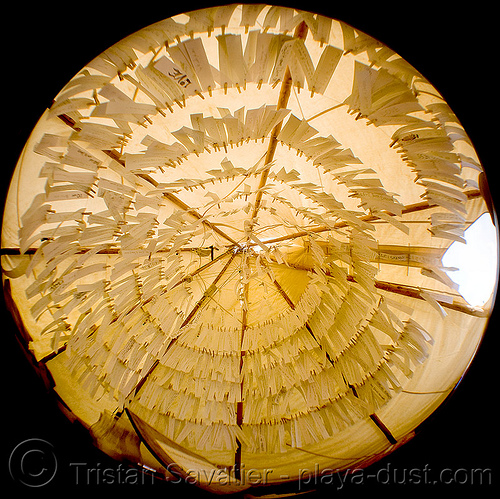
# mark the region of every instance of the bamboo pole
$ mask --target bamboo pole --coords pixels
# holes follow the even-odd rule
[[[425,299],[420,295],[421,289],[413,286],[395,283],[384,281],[374,280],[374,284],[375,288],[385,291],[421,300]],[[477,317],[488,317],[488,312],[481,309],[475,308],[465,303],[459,302],[455,300],[451,303],[444,301],[436,300],[442,307],[457,311],[469,315]],[[297,270],[301,270],[305,272],[315,272],[314,267],[308,267],[291,264],[290,263],[282,264],[275,262],[276,265],[284,265]],[[347,281],[356,282],[354,277],[351,274],[346,276]],[[334,277],[328,270],[323,269],[326,276],[330,277]],[[280,291],[283,297],[283,290]],[[278,287],[279,283],[274,284]],[[277,289],[280,290],[281,286]]]
[[[243,424],[243,400],[244,392],[243,394],[244,382],[242,376],[244,355],[243,346],[244,338],[247,327],[248,319],[248,312],[246,304],[248,303],[249,287],[249,283],[244,283],[243,296],[244,305],[242,309],[242,323],[240,343],[240,361],[239,365],[240,383],[240,400],[236,406],[236,423],[241,428]],[[237,449],[236,447],[234,471],[236,479],[241,480],[241,470],[242,448],[241,442],[236,438]]]
[[[277,138],[281,130],[282,124],[280,121],[271,132],[269,143],[265,158],[265,164],[267,167],[262,172],[250,220],[250,231],[253,229],[262,200],[263,189],[267,182],[271,166],[278,142]],[[277,110],[286,108],[290,96],[293,83],[289,67],[287,65],[281,86],[277,106]],[[240,350],[240,377],[242,370],[244,353],[242,348],[245,331],[247,327],[247,311],[246,306],[243,307],[242,328]],[[237,447],[235,455],[235,476],[239,481],[241,478],[241,452],[242,454],[241,442],[237,441]],[[294,37],[300,39],[306,39],[308,28],[306,23],[303,21],[295,28]],[[241,401],[237,403],[237,424],[241,427],[243,423],[243,379],[241,382]],[[244,287],[244,302],[248,303],[248,293],[249,287],[247,282]]]
[[[215,225],[204,219],[202,215],[197,212],[194,208],[192,208],[172,193],[164,192],[163,196],[175,205],[188,213],[197,219],[202,221],[204,225],[215,232],[222,237],[236,246],[240,246],[238,242],[233,239]],[[111,158],[124,166],[124,162],[119,157],[117,151],[103,151]],[[153,187],[157,187],[158,183],[150,175],[144,174],[137,175],[150,183]]]
[[[277,138],[281,130],[282,122],[278,122],[272,130],[268,147],[265,159],[265,165],[269,165],[262,172],[256,196],[253,210],[251,216],[251,228],[255,223],[261,203],[263,192],[263,188],[266,184],[278,142]],[[286,108],[291,92],[293,82],[289,67],[287,65],[282,83],[277,105],[277,110]],[[294,34],[294,38],[300,39],[304,40],[307,36],[308,28],[306,23],[303,20],[296,28]]]
[[[305,230],[271,239],[265,241],[266,244],[272,244],[297,238],[306,236],[313,233],[319,233],[344,228],[350,225],[344,221],[339,221],[330,226],[325,225],[321,226],[312,227]],[[428,202],[421,202],[405,206],[402,211],[403,215],[417,212],[437,207],[439,205],[432,204]],[[374,222],[382,220],[378,216],[370,214],[359,217],[359,220],[365,222]],[[481,196],[480,192],[476,190],[472,190],[467,193],[466,192],[468,199],[472,199]],[[250,243],[250,245],[254,245],[257,243]],[[389,215],[393,216],[390,212]]]

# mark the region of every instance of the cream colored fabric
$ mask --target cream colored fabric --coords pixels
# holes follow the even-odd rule
[[[34,129],[13,175],[2,226],[2,267],[23,322],[32,339],[29,345],[39,362],[46,362],[61,396],[106,452],[165,469],[171,460],[185,472],[194,466],[202,476],[221,470],[217,484],[200,478],[200,486],[227,493],[248,487],[248,473],[234,471],[241,464],[262,474],[272,484],[284,475],[297,479],[300,469],[341,468],[367,463],[396,448],[390,437],[401,443],[441,403],[463,374],[482,336],[489,310],[468,306],[442,266],[441,257],[452,241],[463,241],[463,231],[487,210],[478,187],[479,161],[464,129],[438,92],[413,68],[381,43],[345,24],[312,13],[254,4],[221,6],[185,14],[147,27],[103,52],[65,86]],[[375,413],[392,438],[370,417]]]

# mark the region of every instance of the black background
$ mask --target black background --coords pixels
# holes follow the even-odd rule
[[[473,142],[488,176],[493,196],[497,203],[499,80],[496,68],[499,55],[497,12],[494,2],[328,2],[323,1],[279,3],[319,13],[344,21],[380,40],[398,53],[421,72],[441,92],[464,126]],[[120,39],[152,23],[181,12],[216,4],[212,2],[107,2],[78,2],[10,3],[2,9],[2,61],[0,109],[3,113],[1,151],[1,199],[5,198],[11,175],[23,146],[39,118],[61,88],[89,61]],[[4,485],[24,494],[55,491],[110,492],[119,486],[75,484],[75,472],[69,463],[84,462],[103,468],[116,465],[92,446],[85,431],[65,418],[46,394],[14,340],[15,326],[2,303],[1,312],[2,359],[1,406],[3,417],[3,450],[0,489]],[[498,480],[496,472],[498,437],[498,370],[497,351],[498,311],[495,310],[481,346],[468,372],[454,393],[421,428],[416,438],[370,469],[373,474],[382,469],[423,469],[426,464],[431,470],[491,468],[493,484]],[[53,444],[60,468],[53,481],[43,489],[29,489],[12,480],[8,473],[8,458],[15,446],[27,438],[42,438]],[[349,493],[405,493],[410,490],[426,494],[453,492],[458,485],[377,483],[368,480],[363,485],[351,485],[339,491],[331,487],[321,487],[318,496],[329,497]],[[490,497],[494,488],[476,483],[462,485],[455,492],[463,489],[483,497]],[[177,497],[186,492],[183,487],[155,485],[151,493]],[[147,492],[138,485],[119,485],[120,494]]]

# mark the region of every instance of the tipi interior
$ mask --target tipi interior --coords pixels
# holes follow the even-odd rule
[[[480,306],[466,302],[442,260],[451,244],[465,244],[465,231],[484,214],[496,221],[483,169],[468,135],[440,93],[417,70],[383,44],[347,24],[305,11],[261,4],[233,4],[195,11],[168,18],[134,33],[94,58],[60,91],[33,130],[15,169],[5,206],[2,231],[2,268],[5,299],[37,368],[63,402],[68,414],[86,426],[97,446],[112,457],[146,465],[170,477],[196,477],[198,486],[223,494],[297,479],[302,469],[342,469],[368,465],[404,444],[455,388],[478,348],[493,305],[494,293]]]

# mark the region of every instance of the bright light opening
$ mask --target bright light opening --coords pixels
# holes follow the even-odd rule
[[[498,255],[498,246],[496,229],[491,220],[490,216],[487,212],[480,217],[465,231],[464,236],[467,243],[453,242],[443,256],[442,262],[445,267],[455,267],[459,270],[447,271],[450,278],[459,285],[459,292],[471,306],[482,306],[489,301],[495,289],[498,269],[497,261]]]

